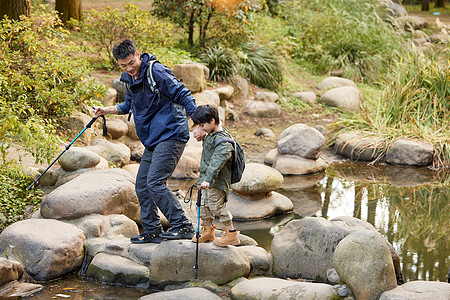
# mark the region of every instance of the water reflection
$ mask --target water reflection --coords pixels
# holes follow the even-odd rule
[[[438,172],[423,168],[410,168],[390,166],[370,166],[353,163],[335,163],[327,169],[327,173],[322,175],[286,177],[286,183],[278,191],[291,199],[294,203],[294,218],[309,216],[323,217],[329,219],[340,216],[352,216],[367,221],[377,228],[379,232],[389,240],[401,257],[403,273],[406,281],[417,280],[432,280],[447,281],[450,251],[449,231],[450,227],[450,172]],[[269,230],[257,229],[242,231],[256,239],[268,251],[273,235],[285,224],[278,224]]]

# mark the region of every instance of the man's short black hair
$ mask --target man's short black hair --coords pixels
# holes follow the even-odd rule
[[[192,117],[193,122],[197,125],[199,124],[208,123],[213,119],[214,119],[216,124],[219,124],[219,115],[218,110],[215,106],[207,105],[202,105],[197,107]]]
[[[136,54],[137,50],[135,43],[131,40],[130,39],[126,39],[121,42],[116,44],[113,48],[113,56],[114,56],[116,60],[121,59],[127,58],[130,54],[132,55]]]

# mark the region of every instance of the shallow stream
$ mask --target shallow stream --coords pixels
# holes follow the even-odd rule
[[[397,167],[385,165],[369,166],[357,163],[335,162],[328,168],[326,173],[304,176],[286,177],[282,187],[277,191],[289,197],[294,203],[294,213],[278,216],[263,220],[248,222],[235,222],[235,226],[244,234],[251,236],[269,252],[273,236],[290,220],[311,216],[325,218],[329,220],[339,216],[352,216],[371,223],[394,247],[400,256],[405,282],[416,280],[446,281],[450,263],[450,170],[432,171],[426,168]],[[44,290],[29,299],[58,299],[62,298],[79,299],[135,299],[152,292],[144,289],[126,288],[101,285],[74,275],[44,285]],[[185,190],[193,181],[172,181],[168,183],[172,189],[180,188]]]

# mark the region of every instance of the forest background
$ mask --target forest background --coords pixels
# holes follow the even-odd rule
[[[108,83],[120,73],[111,53],[112,45],[125,38],[134,38],[139,49],[149,49],[160,61],[169,66],[188,60],[202,62],[210,69],[210,87],[231,81],[237,75],[244,77],[251,83],[252,90],[265,89],[277,92],[282,100],[283,116],[277,122],[287,127],[287,121],[322,117],[333,118],[333,123],[328,128],[328,145],[332,144],[336,134],[351,130],[382,139],[386,148],[398,137],[420,138],[435,144],[434,168],[448,168],[450,164],[450,51],[447,43],[426,43],[425,47],[413,42],[441,31],[432,20],[424,30],[407,29],[387,12],[385,1],[367,0],[276,1],[240,0],[209,1],[205,0],[104,1],[84,0],[57,0],[55,6],[60,12],[53,11],[46,0],[2,0],[2,9],[12,9],[0,22],[0,122],[0,152],[2,156],[0,168],[0,229],[20,219],[39,205],[43,194],[39,189],[26,191],[33,178],[22,171],[20,161],[8,157],[7,153],[17,146],[32,155],[36,163],[49,163],[58,153],[61,145],[67,144],[74,136],[64,130],[64,120],[75,111],[89,113],[91,105],[98,105]],[[355,81],[365,97],[361,110],[353,113],[317,104],[304,103],[291,96],[292,92],[314,90],[321,79],[336,73]],[[439,2],[429,4],[429,11],[420,14],[434,20],[436,13],[444,21],[449,19],[450,11]],[[233,134],[240,140],[247,140],[244,118],[239,123],[233,124]],[[424,3],[403,1],[411,14],[419,14]],[[11,13],[21,11],[23,15]],[[444,27],[444,34],[450,31]]]

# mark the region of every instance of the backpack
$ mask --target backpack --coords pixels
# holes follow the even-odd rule
[[[219,144],[223,142],[228,142],[232,144],[234,150],[234,154],[231,160],[231,185],[240,181],[245,168],[245,161],[244,152],[242,148],[239,144],[234,138],[224,137],[220,137],[215,140],[214,144],[214,148]]]

